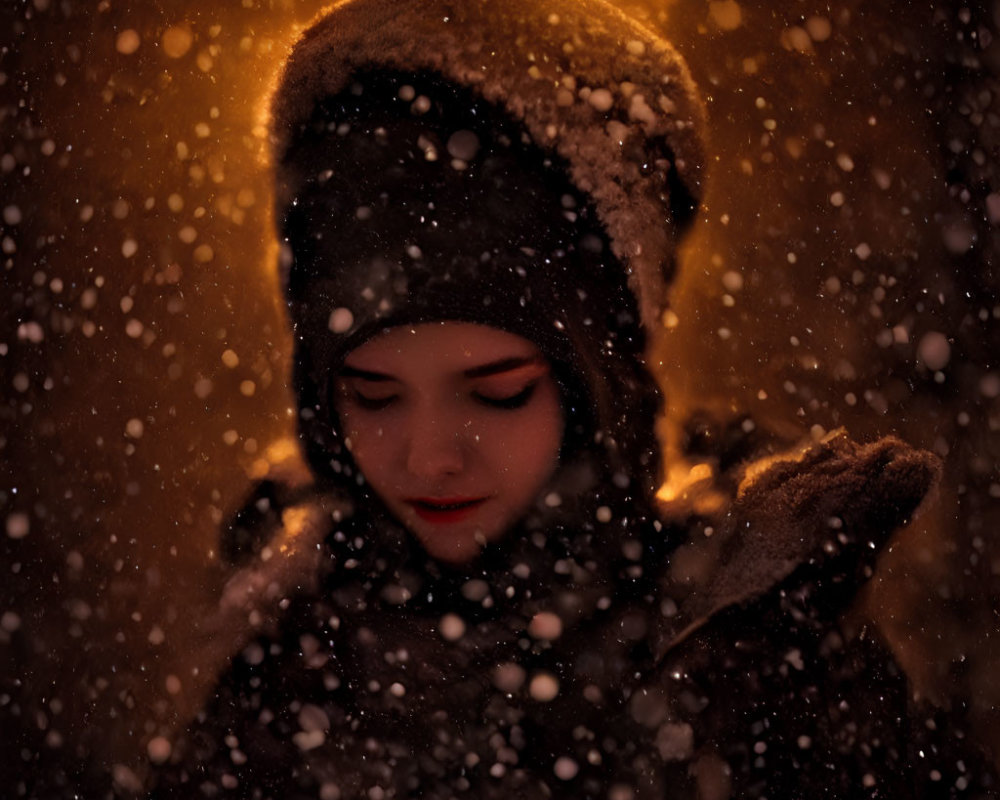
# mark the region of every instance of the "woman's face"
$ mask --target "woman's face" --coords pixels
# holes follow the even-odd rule
[[[525,513],[553,472],[558,462],[564,423],[559,391],[546,358],[531,341],[499,329],[468,323],[448,322],[393,327],[350,352],[337,379],[336,409],[352,455],[368,483],[392,512],[420,541],[432,557],[459,563],[473,558],[485,543],[497,540]]]

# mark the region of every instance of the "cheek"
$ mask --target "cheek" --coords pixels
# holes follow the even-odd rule
[[[396,459],[393,443],[398,441],[398,437],[389,435],[390,427],[385,419],[372,420],[363,415],[342,414],[341,418],[343,431],[348,440],[351,454],[357,466],[371,483],[375,484],[384,482],[391,471],[391,466]]]
[[[563,437],[564,421],[557,388],[548,386],[532,405],[517,414],[515,418],[505,421],[492,420],[493,434],[492,459],[494,464],[507,475],[509,480],[519,485],[528,484],[522,491],[530,493],[540,488],[556,467]]]
[[[554,384],[549,384],[526,425],[525,436],[520,440],[529,448],[529,452],[525,457],[525,461],[533,464],[536,472],[541,473],[540,480],[546,480],[557,465],[563,438],[565,423],[558,390]]]

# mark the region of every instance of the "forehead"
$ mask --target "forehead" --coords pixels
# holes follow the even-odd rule
[[[345,362],[350,366],[375,370],[426,368],[462,370],[499,360],[537,357],[542,354],[534,343],[516,334],[484,325],[460,322],[441,322],[396,326],[381,332],[348,354]]]

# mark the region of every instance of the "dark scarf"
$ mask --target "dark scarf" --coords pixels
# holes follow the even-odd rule
[[[308,796],[329,779],[348,797],[360,797],[376,785],[406,797],[411,782],[426,797],[446,797],[471,785],[468,796],[491,796],[513,791],[524,797],[546,796],[555,747],[574,753],[573,731],[582,725],[590,735],[640,741],[643,732],[622,706],[630,688],[653,664],[646,633],[661,614],[659,585],[678,535],[655,520],[644,505],[595,466],[576,464],[554,480],[565,490],[565,503],[533,509],[501,542],[487,547],[477,560],[458,566],[437,562],[364,491],[355,492],[356,512],[338,523],[327,539],[328,558],[319,592],[293,599],[277,627],[252,645],[234,665],[208,715],[215,729],[230,727],[254,764],[255,782],[281,787],[282,797]],[[495,761],[509,771],[500,781],[490,770]],[[599,770],[602,780],[617,773],[610,762]]]

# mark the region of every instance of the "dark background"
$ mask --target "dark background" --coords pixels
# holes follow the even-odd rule
[[[287,380],[289,340],[277,292],[267,167],[266,98],[297,31],[323,6],[318,2],[243,0],[217,10],[196,2],[5,1],[0,8],[0,271],[4,301],[0,324],[0,726],[0,756],[19,788],[47,763],[81,756],[112,771],[122,787],[141,776],[148,742],[188,715],[213,676],[196,670],[199,610],[214,603],[226,574],[216,555],[217,526],[293,429]],[[920,694],[969,710],[978,739],[1000,750],[1000,726],[994,722],[997,605],[1000,421],[1000,303],[995,265],[1000,218],[998,175],[1000,4],[696,0],[622,1],[622,5],[669,38],[687,58],[710,112],[710,188],[653,352],[671,406],[663,433],[672,465],[666,494],[680,492],[692,476],[678,452],[685,420],[697,410],[723,417],[745,414],[791,438],[821,435],[843,424],[858,438],[895,433],[944,457],[947,475],[939,495],[885,557],[854,621],[873,620],[888,638]]]

